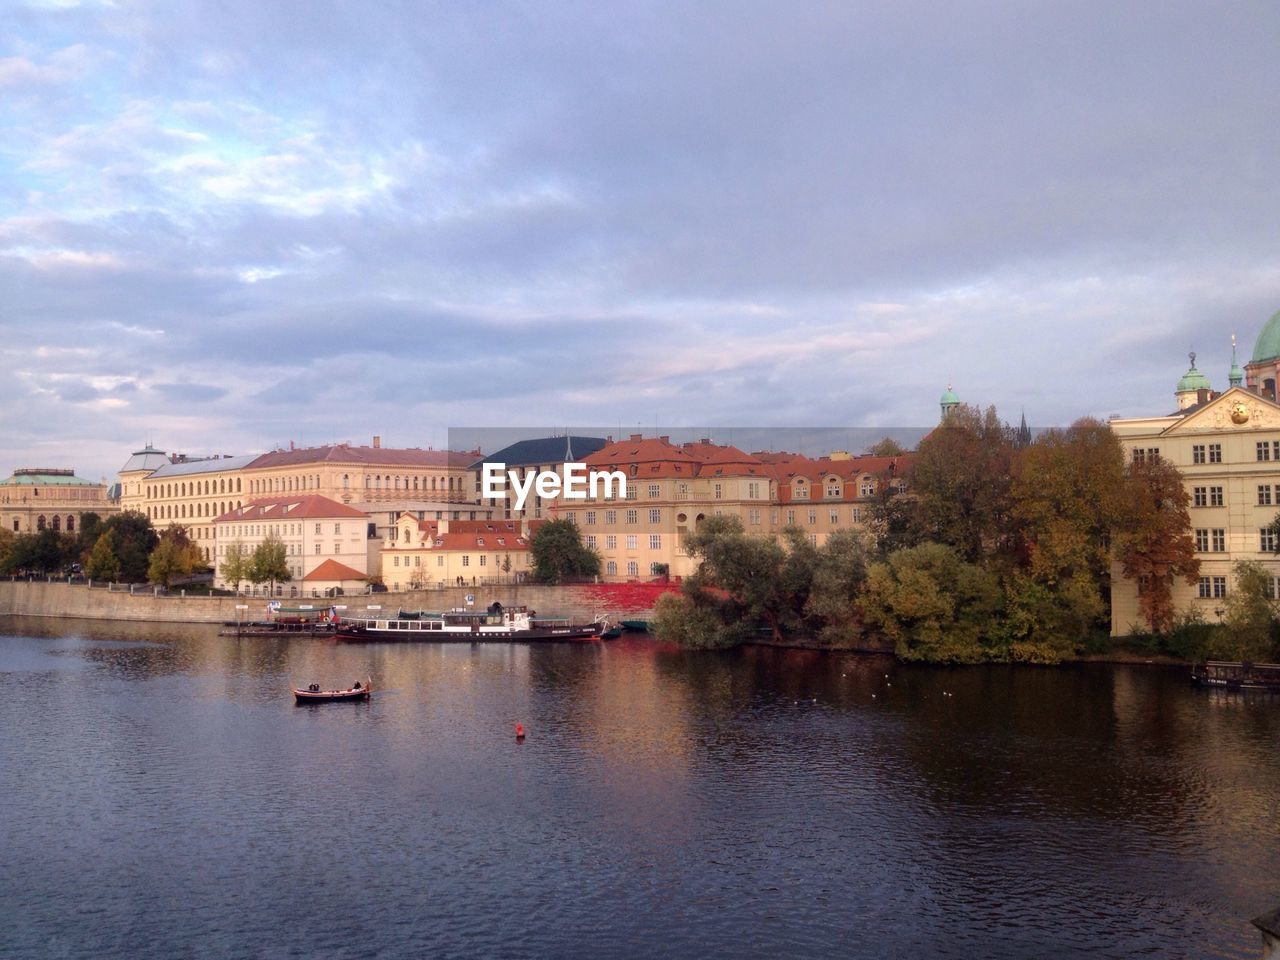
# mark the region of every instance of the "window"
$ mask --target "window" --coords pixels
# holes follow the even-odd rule
[[[1256,457],[1257,461],[1263,461],[1280,460],[1280,441],[1261,441],[1256,443]]]
[[[796,513],[794,509],[788,509],[786,513],[786,523],[788,526],[792,526],[796,524]]]
[[[723,485],[720,483],[715,483],[713,487],[713,493],[714,499],[719,500],[723,498]]]
[[[1211,578],[1212,582],[1212,595],[1215,599],[1225,597],[1227,592],[1227,580],[1225,576],[1215,576]]]
[[[1223,487],[1219,486],[1211,486],[1209,489],[1209,506],[1220,507],[1224,505],[1224,496]]]
[[[585,538],[585,544],[588,549],[595,550],[597,547],[597,535],[587,535]]]
[[[638,536],[633,534],[631,535],[627,535],[626,540],[626,549],[633,551],[638,549]]]
[[[660,484],[650,484],[648,487],[648,497],[652,499],[659,498],[660,496]]]
[[[775,509],[771,510],[770,517],[770,521],[771,525],[776,526],[779,520],[779,511]]]
[[[831,510],[829,516],[829,521],[831,526],[836,526],[839,522],[839,514],[837,510]]]
[[[1222,452],[1221,443],[1209,444],[1209,463],[1222,463]]]
[[[857,506],[851,507],[851,518],[852,522],[857,523],[861,521],[861,508]]]
[[[1268,599],[1280,599],[1280,578],[1272,576],[1268,578],[1266,595]]]
[[[605,538],[606,549],[613,550],[617,547],[617,535],[607,535]]]
[[[400,557],[396,554],[393,558],[393,567],[399,567],[400,563]]]
[[[1193,487],[1193,505],[1196,507],[1203,507],[1207,506],[1208,500],[1206,487]]]
[[[626,511],[625,520],[626,524],[636,524],[638,521],[638,511],[634,509],[630,509]]]
[[[808,512],[808,524],[812,526],[817,524],[817,509],[810,509]]]
[[[1209,548],[1208,529],[1195,529],[1194,534],[1196,551],[1201,552],[1207,552]]]
[[[479,557],[479,566],[486,566],[487,556],[488,555],[482,554]]]
[[[314,531],[316,535],[321,534],[321,524],[316,522]]]
[[[1270,527],[1266,527],[1259,530],[1260,551],[1266,553],[1272,553],[1276,552],[1276,532],[1274,528]]]
[[[320,555],[322,550],[320,542],[316,542],[314,546],[314,552],[316,555]]]
[[[649,548],[652,550],[661,550],[661,534],[652,534],[649,538]]]
[[[1199,598],[1206,599],[1211,597],[1211,581],[1209,577],[1200,577],[1198,583],[1198,594]]]
[[[437,566],[439,567],[443,566],[444,562],[444,555],[437,555]]]
[[[334,535],[340,535],[341,531],[341,523],[334,523]]]
[[[605,521],[606,525],[616,525],[617,521],[617,510],[605,510]]]
[[[1197,444],[1192,447],[1193,464],[1202,464],[1206,463],[1206,447],[1202,444]]]
[[[749,523],[752,525],[760,525],[761,521],[761,511],[758,509],[751,509],[749,512]]]
[[[470,564],[470,555],[463,555],[462,558],[461,565],[464,567],[468,567]]]
[[[1211,530],[1212,552],[1225,552],[1225,530],[1220,528]]]
[[[609,575],[617,575],[617,563],[613,561],[609,561],[606,566],[606,573]]]
[[[653,524],[657,524],[661,522],[661,509],[649,509],[649,522]]]
[[[563,519],[567,521],[572,524],[576,524],[576,512],[572,511],[568,511],[563,514]]]
[[[626,495],[626,500],[637,500],[637,484],[630,482],[627,484]]]
[[[808,490],[804,480],[798,477],[793,484],[793,498],[799,500],[804,500],[809,499]]]
[[[627,576],[638,576],[638,563],[635,561],[630,561],[627,565]]]
[[[1272,493],[1272,486],[1268,484],[1257,485],[1257,505],[1269,506],[1273,504]]]
[[[839,499],[841,493],[839,483],[835,479],[828,482],[825,491],[825,495],[827,499]]]
[[[596,524],[597,515],[595,511],[586,511],[586,525],[592,526]]]
[[[1160,458],[1160,453],[1159,448],[1149,448],[1143,449],[1139,448],[1135,448],[1132,453],[1132,458],[1134,463],[1157,462]]]

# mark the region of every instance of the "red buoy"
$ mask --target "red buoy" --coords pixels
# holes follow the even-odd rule
[[[523,740],[525,737],[525,730],[521,722],[516,722],[515,727],[516,740]]]

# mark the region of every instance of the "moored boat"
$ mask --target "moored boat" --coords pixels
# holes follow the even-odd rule
[[[486,610],[452,610],[443,612],[415,611],[398,611],[394,617],[344,618],[335,634],[336,639],[351,642],[522,642],[545,641],[594,641],[600,639],[605,627],[603,622],[578,623],[560,615],[540,615],[523,607],[507,607],[496,602]]]
[[[648,632],[649,624],[648,620],[631,619],[619,621],[623,630],[630,632]]]
[[[311,684],[305,689],[291,687],[297,703],[319,703],[368,700],[372,691],[371,678],[364,683],[356,681],[351,688],[335,690],[322,690],[318,684]]]
[[[219,632],[219,636],[275,636],[283,634],[297,634],[323,636],[332,636],[340,619],[336,607],[303,605],[296,607],[284,607],[277,600],[267,604],[267,619],[247,621],[226,621]]]
[[[1191,680],[1194,685],[1212,689],[1221,689],[1235,691],[1253,690],[1280,693],[1280,664],[1260,664],[1244,662],[1208,661],[1202,664],[1193,664]]]

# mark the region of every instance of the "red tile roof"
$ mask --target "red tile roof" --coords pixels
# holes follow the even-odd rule
[[[762,465],[757,459],[732,446],[714,444],[707,440],[676,446],[667,437],[647,438],[634,434],[629,440],[612,443],[586,458],[585,462],[590,469],[618,469],[637,481],[676,477],[766,475]]]
[[[286,519],[352,518],[367,519],[366,514],[354,508],[317,494],[260,498],[247,502],[243,507],[232,510],[216,518],[213,522],[288,520]]]
[[[368,575],[336,561],[332,559],[327,559],[303,577],[303,581],[337,581],[364,580],[368,579]]]
[[[261,455],[244,469],[257,469],[298,466],[317,463],[327,463],[395,467],[433,467],[465,469],[480,455],[480,451],[460,452],[414,448],[391,448],[340,444],[290,450],[279,450]]]

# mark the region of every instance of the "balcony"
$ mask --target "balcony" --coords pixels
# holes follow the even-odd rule
[[[712,497],[709,491],[676,491],[674,498],[677,501],[710,501]]]

